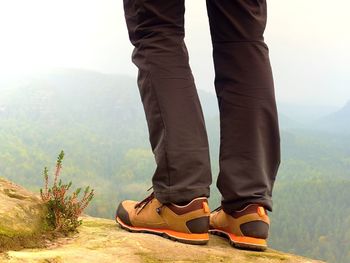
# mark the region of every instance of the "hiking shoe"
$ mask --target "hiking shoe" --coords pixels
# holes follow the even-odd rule
[[[222,207],[219,207],[212,212],[210,216],[210,226],[209,233],[221,236],[228,238],[231,245],[237,248],[262,251],[267,249],[267,241],[270,221],[265,208],[257,204],[250,204],[242,210],[233,212],[232,214],[228,214],[223,211]]]
[[[129,231],[133,232],[150,233],[159,235],[180,242],[190,244],[205,244],[209,241],[209,236],[208,232],[209,228],[209,221],[210,213],[207,197],[201,197],[194,199],[186,205],[182,206],[171,203],[169,204],[161,204],[155,197],[153,193],[141,202],[127,200],[120,203],[116,212],[116,221],[120,227]]]

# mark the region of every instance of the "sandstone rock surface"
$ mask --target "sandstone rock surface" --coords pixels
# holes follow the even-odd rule
[[[44,225],[45,210],[40,198],[22,187],[15,184],[0,177],[0,236],[12,237],[33,235],[41,231]]]
[[[314,263],[318,261],[276,251],[270,249],[264,252],[256,252],[240,250],[232,248],[225,239],[211,235],[208,245],[201,246],[189,245],[171,241],[155,235],[130,233],[119,228],[114,220],[103,219],[86,216],[82,217],[83,223],[79,228],[79,232],[69,237],[62,237],[52,240],[46,239],[47,235],[42,235],[45,224],[45,209],[39,197],[19,186],[0,178],[0,263],[40,263],[47,262],[56,263],[89,262],[102,263],[121,262],[132,263],[145,262],[149,263],[168,262],[231,262],[248,263],[252,262],[263,263]]]
[[[270,249],[265,252],[256,252],[240,250],[230,247],[226,240],[212,235],[208,245],[202,246],[189,245],[171,241],[155,235],[130,233],[120,229],[113,220],[95,218],[91,217],[83,217],[83,225],[79,227],[79,233],[74,236],[67,238],[60,238],[56,242],[49,244],[47,248],[33,249],[27,249],[19,251],[9,251],[0,255],[0,262],[9,263],[18,263],[27,262],[31,263],[48,262],[99,262],[121,262],[132,263],[145,262],[149,263],[162,262],[239,262],[246,263],[250,262],[265,263],[275,263],[279,262],[288,263],[311,263],[322,262],[276,251]]]

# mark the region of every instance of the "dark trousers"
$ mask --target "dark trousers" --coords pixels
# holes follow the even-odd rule
[[[260,203],[272,212],[272,189],[280,162],[280,139],[273,81],[267,46],[264,41],[263,35],[266,24],[266,0],[206,0],[212,40],[215,71],[215,85],[220,115],[220,154],[219,159],[220,171],[218,176],[217,185],[222,197],[222,207],[228,213],[241,209],[249,203]],[[124,10],[130,40],[134,47],[132,61],[139,68],[138,85],[148,125],[150,142],[157,166],[152,178],[155,195],[162,203],[175,202],[185,202],[200,196],[210,196],[209,187],[212,181],[207,133],[201,106],[188,60],[188,54],[184,41],[184,0],[124,0]]]

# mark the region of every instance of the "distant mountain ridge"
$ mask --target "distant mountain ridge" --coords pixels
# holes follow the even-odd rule
[[[348,100],[344,106],[342,108],[335,112],[331,113],[326,116],[315,121],[310,128],[338,134],[350,134],[350,100]]]
[[[79,121],[93,117],[100,118],[101,116],[115,118],[116,115],[120,119],[134,119],[134,117],[144,119],[144,115],[141,100],[137,86],[136,78],[124,75],[106,74],[87,70],[77,69],[58,69],[42,74],[27,76],[13,81],[1,82],[0,93],[0,118],[3,118],[13,113],[13,109],[18,114],[19,105],[24,112],[25,117],[36,118],[39,113],[41,118],[46,117],[50,118],[50,114],[54,116],[60,106],[65,105],[69,105],[67,114],[73,119]],[[278,110],[280,123],[280,127],[284,129],[316,129],[328,131],[336,131],[343,130],[348,131],[350,128],[350,99],[347,104],[341,109],[331,114],[331,108],[328,109],[307,107],[310,112],[308,115],[306,106],[295,105],[282,103],[278,103]],[[198,92],[204,113],[206,119],[214,118],[219,115],[217,99],[214,93],[198,89]],[[324,115],[326,111],[330,112],[328,116],[313,120],[311,116]],[[119,113],[123,108],[128,108],[128,112]],[[33,117],[27,115],[34,113]],[[5,85],[12,86],[9,88]],[[88,111],[87,115],[83,114]]]

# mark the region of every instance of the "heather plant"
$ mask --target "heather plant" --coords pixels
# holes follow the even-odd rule
[[[77,189],[70,194],[68,193],[72,185],[72,181],[65,185],[59,177],[62,169],[62,161],[64,157],[64,151],[62,150],[58,156],[56,164],[56,169],[54,175],[54,179],[52,187],[49,187],[49,181],[48,168],[44,167],[44,189],[40,189],[40,194],[42,199],[46,204],[48,209],[47,220],[50,227],[56,231],[66,233],[71,232],[75,232],[78,226],[82,224],[82,220],[79,220],[79,217],[90,202],[94,196],[94,190],[87,186],[84,191],[81,199],[78,198],[82,188]]]

